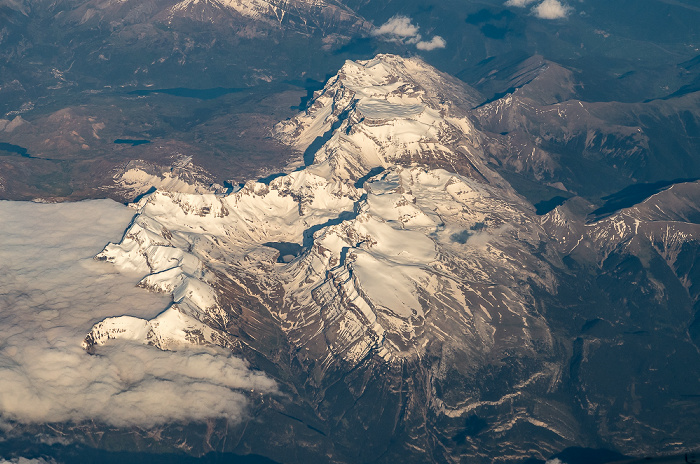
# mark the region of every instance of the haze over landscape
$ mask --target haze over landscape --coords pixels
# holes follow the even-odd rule
[[[442,2],[345,0],[0,0],[0,463],[146,462],[335,463],[524,463],[688,462],[700,451],[700,110],[700,7],[690,0],[446,0]]]

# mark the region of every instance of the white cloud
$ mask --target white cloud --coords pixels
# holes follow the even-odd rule
[[[428,51],[440,48],[445,48],[447,42],[440,36],[435,36],[429,41],[421,41],[416,43],[416,47],[420,50]]]
[[[559,19],[567,17],[571,9],[569,6],[562,3],[558,0],[545,0],[532,8],[532,13],[539,18],[544,19]],[[507,0],[504,4],[507,6],[524,8],[540,0]]]
[[[528,5],[537,1],[538,0],[509,0],[505,2],[505,6],[524,7]]]
[[[394,36],[404,38],[412,38],[418,35],[419,27],[412,24],[411,19],[405,16],[394,16],[381,26],[373,31],[372,30],[372,35],[379,36],[383,35],[388,36]]]
[[[411,18],[404,16],[398,15],[391,18],[385,23],[371,32],[373,36],[381,37],[385,40],[414,45],[420,50],[428,51],[440,48],[445,48],[446,42],[441,36],[435,36],[429,40],[423,40],[422,36],[419,32],[420,28],[412,23]]]
[[[558,458],[554,458],[554,459],[547,460],[545,464],[566,464]]]
[[[544,0],[543,2],[533,8],[533,12],[538,18],[545,19],[556,19],[565,18],[569,13],[570,9],[571,8],[557,0]]]
[[[5,420],[32,423],[93,420],[116,426],[148,426],[171,421],[189,421],[222,416],[236,422],[245,417],[250,389],[258,393],[275,393],[275,382],[261,373],[250,370],[246,362],[223,351],[164,351],[130,342],[115,343],[98,349],[97,355],[89,355],[81,347],[82,339],[95,323],[109,316],[124,314],[150,319],[169,304],[170,299],[134,286],[142,276],[118,273],[112,265],[91,259],[109,241],[118,241],[134,212],[112,201],[101,200],[67,204],[38,204],[22,202],[0,202],[0,261],[2,268],[0,275],[0,417]]]

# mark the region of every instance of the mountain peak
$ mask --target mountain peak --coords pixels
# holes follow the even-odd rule
[[[395,55],[383,54],[366,61],[347,61],[337,75],[328,80],[324,88],[315,94],[305,112],[275,127],[274,136],[303,154],[305,164],[321,175],[357,180],[372,170],[398,164],[406,166],[417,164],[433,168],[443,168],[488,182],[497,178],[484,164],[478,134],[466,113],[479,100],[475,91],[459,81],[438,71],[417,58],[405,58]]]

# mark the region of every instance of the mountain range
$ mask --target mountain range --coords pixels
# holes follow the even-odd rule
[[[95,324],[81,343],[88,357],[131,343],[166,351],[231,353],[274,380],[279,391],[246,391],[246,419],[236,424],[214,414],[208,422],[178,422],[122,429],[93,420],[75,423],[13,424],[11,439],[89,446],[98,450],[251,455],[282,463],[313,462],[544,462],[558,457],[572,464],[579,449],[612,450],[605,463],[631,456],[676,455],[696,449],[700,428],[700,268],[696,263],[700,233],[700,70],[697,45],[700,10],[689,1],[558,2],[565,14],[544,19],[533,1],[420,2],[212,0],[96,1],[3,0],[0,9],[0,195],[1,199],[57,202],[109,197],[129,205],[134,215],[120,241],[107,244],[95,259],[140,278],[139,287],[173,298],[155,318],[137,317],[128,308]]]
[[[689,448],[698,432],[688,420],[697,413],[693,367],[698,354],[697,293],[698,182],[690,180],[662,187],[641,201],[601,215],[584,198],[574,195],[542,215],[498,173],[499,163],[483,148],[493,136],[475,127],[493,107],[509,115],[514,95],[472,110],[474,90],[416,59],[381,54],[369,61],[349,62],[312,98],[306,111],[274,128],[276,137],[304,156],[305,165],[266,182],[252,181],[231,194],[156,190],[135,203],[136,215],[120,243],[108,245],[97,258],[146,275],[140,286],[173,295],[173,304],[152,321],[120,316],[98,323],[87,336],[83,347],[95,353],[112,339],[126,338],[169,350],[185,344],[213,344],[233,350],[274,375],[294,400],[273,405],[282,415],[302,417],[294,430],[314,424],[315,436],[306,439],[305,453],[329,454],[339,462],[453,460],[491,461],[495,456],[511,461],[547,456],[565,447],[605,445],[631,456],[657,451],[672,453]],[[264,419],[269,438],[268,456],[284,462],[287,444]],[[683,387],[670,379],[679,362],[688,367]],[[366,444],[361,449],[351,446],[360,439]]]

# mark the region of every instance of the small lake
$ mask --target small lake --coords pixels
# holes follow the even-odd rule
[[[137,146],[139,145],[151,143],[151,141],[150,140],[142,139],[117,139],[112,143],[119,144],[129,144],[132,146]]]
[[[26,158],[36,158],[28,153],[27,149],[18,145],[8,143],[0,142],[0,151],[4,151],[16,154]]]
[[[165,94],[173,96],[198,99],[203,100],[208,100],[215,99],[228,94],[240,92],[246,89],[238,88],[228,88],[220,87],[204,89],[198,89],[179,87],[180,88],[160,89],[141,89],[128,92],[129,95],[146,96],[152,94]]]
[[[268,242],[263,244],[265,246],[279,251],[278,263],[286,263],[292,261],[296,257],[302,252],[303,248],[300,244],[291,242]]]

